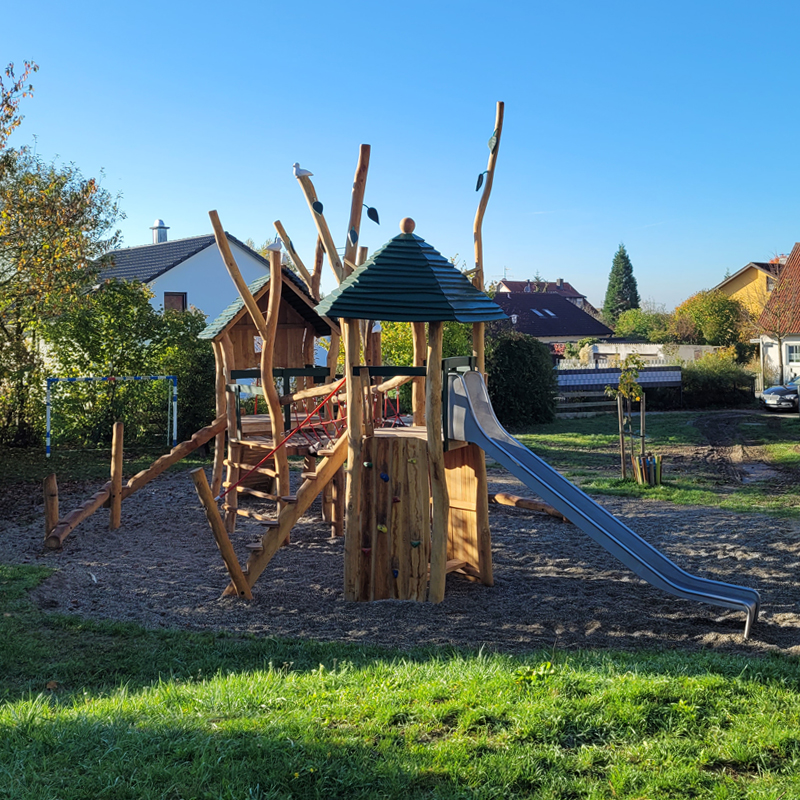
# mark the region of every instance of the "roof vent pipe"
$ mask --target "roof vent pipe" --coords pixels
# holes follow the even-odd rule
[[[153,226],[149,229],[153,232],[153,244],[155,244],[167,242],[167,231],[169,227],[165,225],[164,221],[160,219],[156,219]]]

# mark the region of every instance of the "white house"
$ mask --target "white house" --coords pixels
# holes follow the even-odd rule
[[[147,284],[154,293],[151,303],[156,308],[183,310],[193,306],[203,312],[208,320],[213,320],[226,308],[236,294],[236,290],[219,253],[213,234],[167,241],[167,228],[162,220],[156,220],[153,229],[153,243],[113,251],[109,254],[113,262],[100,271],[100,280],[113,279],[133,280]],[[248,284],[269,273],[269,261],[230,234],[225,232],[235,259],[244,279]]]

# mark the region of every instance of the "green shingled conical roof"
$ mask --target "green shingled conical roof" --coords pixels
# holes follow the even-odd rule
[[[467,278],[436,250],[413,232],[413,220],[400,227],[408,231],[393,238],[342,282],[338,288],[320,302],[316,309],[319,314],[341,318],[417,322],[454,321],[471,323],[505,319],[507,315],[486,294],[475,288]]]

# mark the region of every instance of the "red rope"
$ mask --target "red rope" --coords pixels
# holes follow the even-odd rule
[[[276,446],[250,470],[239,478],[237,482],[230,486],[223,492],[214,499],[218,502],[239,485],[282,447],[299,431],[300,431],[316,412],[330,400],[339,390],[342,385],[346,382],[347,378],[345,376],[336,386],[306,417],[301,423],[288,434],[284,438],[280,443]]]

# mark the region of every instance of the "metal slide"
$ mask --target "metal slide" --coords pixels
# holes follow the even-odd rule
[[[756,590],[692,575],[684,571],[514,438],[500,425],[493,411],[482,376],[477,371],[448,375],[448,434],[451,439],[471,442],[479,446],[546,502],[550,504],[637,575],[652,585],[681,598],[703,602],[746,613],[744,636],[748,638],[752,624],[759,616],[760,596]]]

